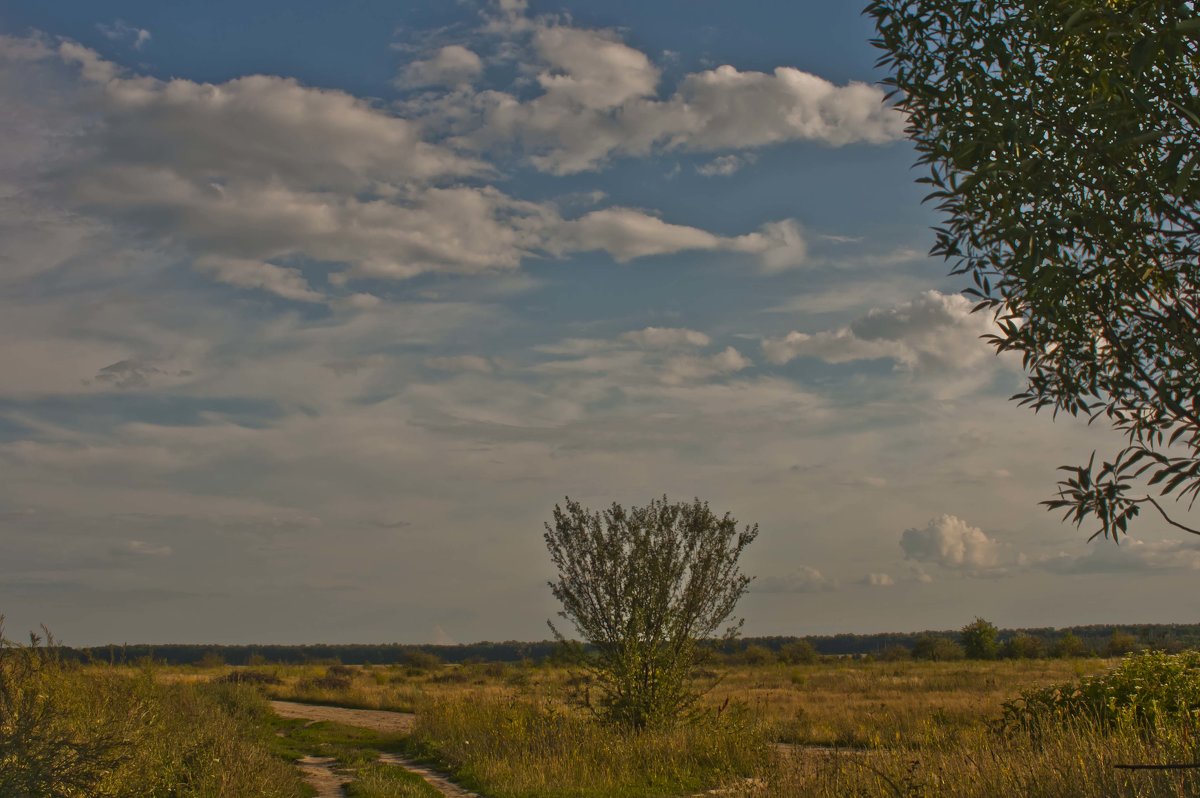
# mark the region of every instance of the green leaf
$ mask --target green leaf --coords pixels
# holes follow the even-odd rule
[[[1152,36],[1147,36],[1138,41],[1131,49],[1130,63],[1132,71],[1134,75],[1140,75],[1146,68],[1153,57],[1157,55],[1158,49],[1156,40]]]
[[[1195,34],[1200,32],[1200,17],[1197,17],[1181,21],[1175,25],[1175,30],[1182,33]]]

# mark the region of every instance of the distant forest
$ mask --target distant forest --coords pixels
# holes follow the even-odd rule
[[[560,646],[552,641],[528,642],[506,641],[451,645],[355,644],[270,645],[136,644],[60,649],[64,657],[75,660],[125,663],[149,660],[175,665],[226,663],[230,665],[319,663],[425,665],[436,660],[444,663],[546,661],[555,659]],[[850,634],[800,637],[781,636],[741,638],[711,645],[713,660],[733,662],[805,661],[804,654],[898,659],[911,656],[939,659],[956,657],[937,643],[954,644],[960,639],[957,629],[906,633]],[[1000,648],[1011,656],[1088,656],[1120,654],[1143,649],[1175,651],[1200,648],[1200,624],[1144,624],[1136,625],[1097,625],[1062,628],[999,629]]]

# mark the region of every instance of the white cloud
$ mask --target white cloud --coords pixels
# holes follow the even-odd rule
[[[902,116],[885,105],[881,89],[858,81],[841,86],[793,67],[778,67],[770,73],[740,70],[729,65],[684,76],[670,96],[658,99],[661,72],[644,53],[622,42],[614,31],[576,28],[545,18],[514,24],[510,15],[507,24],[492,26],[491,31],[516,40],[529,36],[524,66],[535,73],[541,93],[528,99],[496,89],[468,96],[459,93],[422,105],[430,123],[453,133],[460,144],[481,150],[517,147],[536,168],[559,175],[596,169],[615,156],[644,156],[656,151],[707,152],[748,149],[795,141],[814,141],[835,147],[858,142],[880,144],[902,136]],[[708,167],[705,173],[728,174],[747,161],[727,153]]]
[[[298,269],[286,267],[255,260],[214,256],[203,256],[193,263],[198,270],[211,273],[217,281],[242,288],[260,289],[284,298],[304,302],[322,302],[325,296],[313,290]]]
[[[863,577],[862,584],[872,587],[889,587],[894,586],[895,582],[893,578],[888,574],[884,573],[876,573],[872,572]]]
[[[96,27],[102,35],[113,41],[129,41],[134,50],[140,50],[152,37],[150,31],[130,25],[122,20],[117,20],[110,24],[98,23]]]
[[[538,74],[537,81],[544,92],[540,100],[546,106],[577,106],[585,109],[608,110],[620,106],[627,101],[653,95],[661,74],[645,54],[624,44],[611,31],[579,29],[561,25],[537,26],[533,38],[533,48],[547,68]]]
[[[1064,574],[1111,574],[1141,572],[1155,572],[1171,570],[1200,571],[1200,545],[1189,541],[1177,540],[1146,541],[1138,539],[1128,539],[1118,545],[1105,541],[1098,541],[1089,545],[1085,554],[1074,554],[1061,551],[1055,554],[1036,558],[1024,558],[1024,563],[1030,566]]]
[[[331,301],[350,308],[356,304],[332,292],[327,298],[277,261],[300,256],[329,271],[330,285],[344,287],[347,278],[405,279],[428,272],[477,273],[516,269],[526,258],[599,250],[621,261],[687,251],[731,252],[757,257],[769,272],[801,264],[806,244],[795,222],[771,222],[746,235],[722,236],[626,207],[609,207],[564,220],[554,202],[520,202],[492,186],[461,183],[465,178],[488,178],[491,167],[444,144],[424,141],[422,125],[345,92],[308,87],[288,78],[254,75],[214,84],[133,75],[78,44],[64,41],[55,50],[31,40],[3,40],[3,53],[20,67],[56,59],[79,70],[72,88],[86,98],[75,105],[95,111],[99,118],[52,125],[77,135],[56,165],[53,189],[60,199],[100,219],[131,223],[154,242],[210,257],[201,268],[232,286],[260,288],[297,301]],[[547,27],[535,35],[538,50],[557,70],[542,76],[547,98],[566,94],[598,107],[644,89],[656,74],[642,57],[605,34]],[[596,82],[588,67],[635,75],[621,82]],[[461,61],[465,52],[442,48]]]
[[[705,347],[711,343],[710,337],[698,331],[682,328],[671,328],[647,327],[640,330],[629,331],[620,336],[621,340],[626,341],[643,348],[662,349],[685,347]]]
[[[945,514],[932,519],[924,528],[908,528],[901,534],[900,544],[906,558],[918,562],[936,564],[946,568],[973,571],[984,571],[997,567],[1000,563],[1001,547],[978,527],[974,527],[956,516]]]
[[[620,263],[643,257],[691,250],[739,252],[758,256],[766,270],[775,271],[801,265],[806,253],[804,240],[796,224],[790,220],[768,223],[756,232],[734,237],[722,237],[697,228],[669,223],[657,217],[635,209],[617,207],[593,211],[573,220],[564,220],[546,225],[544,239],[540,245],[554,254],[578,251],[602,250],[608,252]]]
[[[140,540],[130,539],[121,546],[113,549],[113,554],[120,556],[154,557],[158,558],[171,556],[173,550],[170,545],[152,543]]]
[[[486,374],[492,373],[495,369],[495,365],[490,359],[476,355],[463,355],[459,356],[450,356],[426,358],[423,362],[426,367],[434,370],[452,372],[472,372]]]
[[[684,385],[732,375],[751,366],[752,362],[731,346],[712,354],[692,352],[680,354],[681,349],[695,350],[711,345],[710,337],[697,331],[679,328],[648,328],[624,333],[614,339],[567,339],[556,344],[539,346],[538,351],[560,357],[534,366],[533,371],[546,374],[583,374],[606,375],[609,379],[629,385],[643,384]]]
[[[840,586],[837,580],[827,578],[818,569],[808,566],[801,566],[790,574],[783,576],[767,576],[756,579],[752,584],[752,591],[766,593],[808,593],[823,592],[835,590]]]
[[[482,74],[484,68],[482,60],[475,52],[461,45],[449,45],[439,49],[431,58],[413,61],[403,69],[397,81],[400,86],[411,88],[434,86],[459,87],[467,86]]]
[[[754,163],[757,159],[754,153],[747,153],[743,155],[731,154],[723,155],[697,166],[696,170],[700,175],[708,177],[732,175],[748,164]]]
[[[972,304],[963,296],[930,290],[910,301],[886,308],[875,308],[844,327],[809,334],[795,331],[780,338],[762,340],[764,354],[770,363],[785,364],[799,357],[814,357],[832,363],[884,358],[893,360],[898,368],[917,373],[944,373],[986,366],[994,361],[994,350],[980,338],[994,329],[989,315],[971,313]]]

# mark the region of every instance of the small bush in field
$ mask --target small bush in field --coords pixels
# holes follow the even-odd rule
[[[282,680],[274,674],[255,670],[236,670],[215,679],[216,683],[256,685],[277,685],[282,684]]]
[[[1039,733],[1052,725],[1081,720],[1098,722],[1106,726],[1126,722],[1144,729],[1154,729],[1160,725],[1183,722],[1200,724],[1200,652],[1191,651],[1179,654],[1152,652],[1129,656],[1111,671],[1097,676],[1083,677],[1077,682],[1025,690],[1015,699],[1004,704],[1000,727],[1006,731],[1020,730]]]

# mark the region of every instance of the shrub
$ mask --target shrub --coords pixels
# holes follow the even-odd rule
[[[819,661],[820,655],[810,641],[806,639],[800,639],[786,644],[779,649],[779,659],[788,664],[813,664]]]
[[[1090,653],[1086,643],[1072,632],[1066,631],[1051,646],[1050,655],[1057,658],[1073,658],[1086,656]]]
[[[1006,641],[1000,648],[1000,656],[1009,659],[1037,659],[1044,656],[1045,650],[1042,640],[1027,634],[1018,634]]]
[[[1076,682],[1025,690],[1015,699],[1004,703],[1000,728],[1008,732],[1019,730],[1042,734],[1049,726],[1076,721],[1095,721],[1108,727],[1118,723],[1129,724],[1145,730],[1152,730],[1164,724],[1181,723],[1200,724],[1200,652],[1192,651],[1179,654],[1152,652],[1129,656],[1111,671],[1097,676],[1085,677]]]
[[[273,674],[255,670],[235,670],[216,678],[213,682],[225,684],[266,685],[277,685],[282,684],[282,680],[277,676]]]
[[[965,654],[963,647],[953,641],[941,636],[927,633],[921,635],[915,640],[912,651],[912,658],[935,661],[950,661],[963,659]]]

